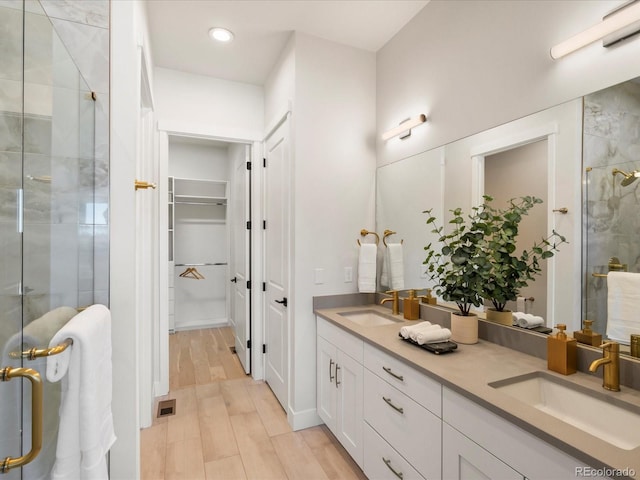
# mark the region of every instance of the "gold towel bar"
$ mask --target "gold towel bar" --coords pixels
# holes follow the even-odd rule
[[[367,229],[363,229],[360,231],[360,235],[363,237],[370,234],[375,236],[376,240],[375,242],[377,246],[378,245],[380,240],[379,236],[376,232],[370,231],[367,230]],[[358,245],[361,245],[359,238],[357,241]]]
[[[70,338],[68,338],[61,343],[53,347],[47,348],[40,348],[35,347],[21,352],[11,352],[9,355],[10,358],[25,358],[29,360],[34,360],[38,358],[51,356],[59,354],[66,350],[67,348],[73,344],[73,340]]]
[[[387,244],[386,241],[386,237],[396,234],[397,232],[386,229],[384,232],[383,238],[383,242],[386,248]],[[403,244],[403,240],[401,240],[400,243]]]

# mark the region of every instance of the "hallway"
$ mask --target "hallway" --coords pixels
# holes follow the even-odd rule
[[[364,475],[324,425],[292,433],[287,421],[285,413],[266,384],[245,375],[236,356],[230,349],[234,337],[228,327],[199,330],[182,331],[170,336],[170,394],[160,399],[176,399],[176,414],[155,420],[152,426],[141,431],[141,476],[142,480],[251,479],[336,479],[366,479]]]

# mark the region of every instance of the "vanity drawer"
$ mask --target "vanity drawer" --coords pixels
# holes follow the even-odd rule
[[[371,479],[382,480],[398,480],[399,477],[403,480],[424,480],[424,478],[393,448],[369,425],[365,423],[364,428],[364,464],[363,469],[366,476]]]
[[[441,384],[396,358],[366,343],[364,349],[364,366],[369,370],[426,408],[439,417],[441,416]]]
[[[363,360],[363,341],[355,336],[330,323],[321,317],[317,316],[317,335],[325,339],[351,357],[359,363],[362,364]]]
[[[415,468],[426,478],[435,479],[440,477],[441,453],[441,420],[429,411],[389,384],[376,375],[365,369],[364,382],[364,417],[367,423],[372,427]]]

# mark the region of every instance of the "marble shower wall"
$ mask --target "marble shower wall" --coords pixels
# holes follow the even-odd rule
[[[626,186],[621,186],[622,175],[613,175],[611,171],[615,168],[628,172],[640,169],[640,80],[632,80],[584,97],[583,163],[586,168],[583,217],[583,233],[585,285],[583,299],[584,318],[593,320],[597,331],[602,333],[606,330],[607,304],[606,277],[594,277],[592,273],[607,273],[610,257],[617,257],[621,263],[626,264],[629,272],[640,272],[640,180]]]
[[[23,0],[0,0],[0,166],[0,265],[0,306],[18,326],[22,317],[26,323],[57,305],[79,306],[94,303],[108,304],[108,279],[109,239],[108,235],[109,141],[109,0],[27,0],[24,4],[24,37],[23,35]],[[16,230],[16,190],[24,188],[24,234],[21,239]],[[25,297],[21,306],[20,279]],[[94,101],[90,92],[97,94]]]

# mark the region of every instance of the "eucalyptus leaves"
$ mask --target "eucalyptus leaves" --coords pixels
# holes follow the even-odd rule
[[[424,262],[431,280],[437,280],[434,291],[446,301],[455,302],[462,315],[468,316],[472,306],[480,307],[485,299],[491,302],[496,310],[502,311],[508,301],[516,300],[518,293],[541,272],[540,261],[551,257],[558,251],[557,246],[566,242],[566,238],[554,231],[546,238],[542,239],[520,253],[516,253],[517,247],[516,242],[521,221],[536,204],[542,203],[541,199],[530,196],[511,199],[509,208],[497,209],[491,205],[492,197],[484,196],[484,203],[472,209],[472,213],[466,217],[460,208],[452,210],[451,231],[447,233],[442,225],[438,227],[430,209],[422,213],[428,214],[427,224],[433,226],[431,232],[438,235],[438,246],[428,245],[424,248],[428,255]]]

